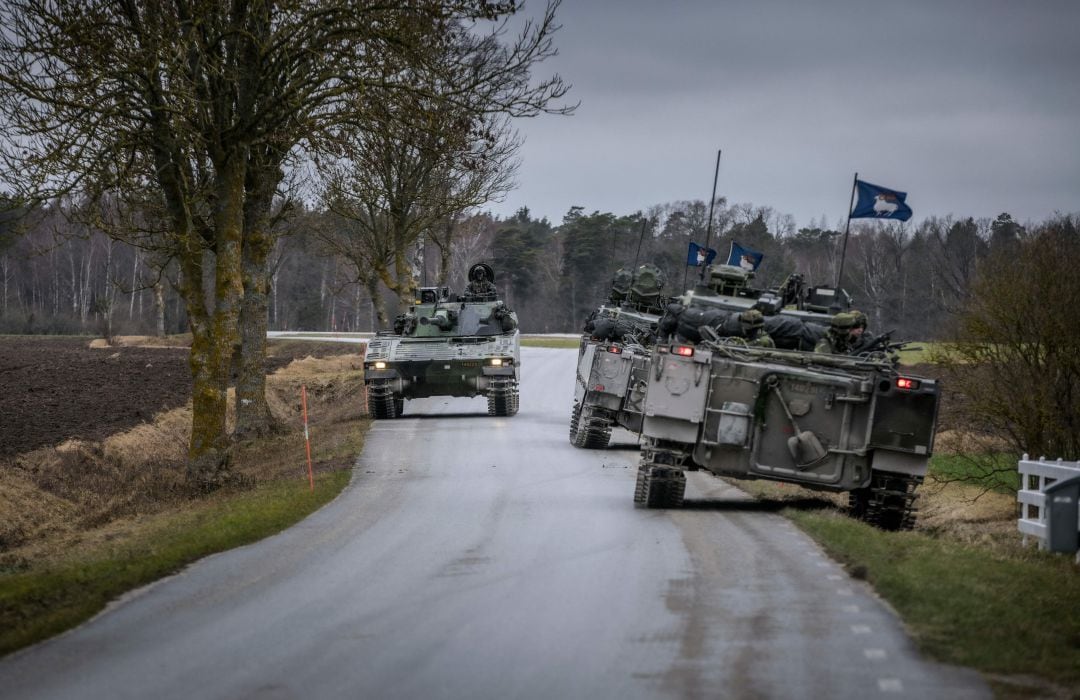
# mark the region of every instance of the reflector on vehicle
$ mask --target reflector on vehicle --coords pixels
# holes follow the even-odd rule
[[[694,354],[694,348],[691,346],[686,346],[680,345],[678,346],[672,346],[672,353],[685,357],[692,357]]]

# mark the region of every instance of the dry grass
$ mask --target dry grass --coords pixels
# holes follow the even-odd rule
[[[101,441],[70,441],[0,461],[0,572],[16,571],[66,555],[73,550],[124,537],[151,517],[182,510],[204,496],[190,491],[185,478],[185,458],[190,435],[191,405],[159,414],[150,421]],[[239,483],[246,486],[286,478],[306,479],[307,466],[301,428],[300,385],[306,385],[315,471],[322,472],[349,468],[359,450],[365,407],[359,354],[322,358],[307,357],[294,362],[267,378],[267,397],[273,414],[284,428],[280,434],[236,446],[233,469]]]
[[[1019,551],[1021,547],[1016,521],[1017,495],[993,492],[977,485],[937,480],[930,476],[920,489],[920,495],[918,500],[919,514],[916,526],[917,531],[965,544],[981,546],[1002,553]]]
[[[191,333],[160,337],[156,336],[115,336],[110,343],[107,339],[99,338],[90,341],[89,348],[129,347],[153,347],[178,348],[191,347]]]
[[[964,544],[975,544],[1003,552],[1017,553],[1022,549],[1016,523],[1016,495],[992,492],[982,486],[960,482],[940,480],[931,475],[918,490],[916,532]],[[780,482],[738,480],[731,483],[761,500],[776,501],[799,508],[833,507],[839,509],[846,508],[848,495],[816,491]]]

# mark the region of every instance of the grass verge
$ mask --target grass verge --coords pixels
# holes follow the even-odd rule
[[[988,675],[999,697],[1077,697],[1080,692],[1080,575],[1072,559],[1027,549],[1009,553],[953,542],[917,532],[885,533],[831,511],[789,511],[785,513],[855,575],[866,580],[897,610],[922,651],[940,661],[974,668]],[[1056,687],[1047,689],[1045,680]]]
[[[527,347],[565,348],[578,348],[580,344],[580,340],[576,338],[533,338],[525,337],[521,339],[521,345]]]
[[[117,596],[170,574],[203,557],[262,539],[294,524],[336,496],[348,482],[349,471],[335,471],[319,475],[312,494],[305,480],[281,480],[261,484],[248,491],[223,491],[185,509],[158,515],[134,532],[39,569],[2,576],[0,584],[0,654],[8,653],[71,628],[96,614]]]

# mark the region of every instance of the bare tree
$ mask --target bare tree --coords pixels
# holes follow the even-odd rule
[[[156,200],[167,225],[159,232],[163,247],[179,266],[180,288],[192,332],[193,422],[187,469],[192,482],[214,488],[229,476],[226,391],[240,320],[257,325],[266,312],[265,298],[268,212],[281,177],[290,164],[333,141],[343,125],[361,122],[356,96],[370,90],[410,90],[408,65],[440,72],[453,88],[448,94],[464,103],[480,92],[499,98],[502,110],[537,111],[566,92],[559,77],[530,86],[527,67],[550,52],[551,23],[533,30],[510,52],[469,32],[466,21],[485,19],[514,9],[477,0],[419,0],[402,7],[351,0],[258,0],[248,3],[190,3],[183,0],[149,0],[143,4],[115,0],[11,0],[0,7],[0,116],[7,126],[0,138],[0,177],[20,200],[44,201],[66,192],[111,193],[126,201]],[[445,64],[442,42],[463,35],[502,60],[470,73],[468,62]],[[242,380],[241,410],[265,400],[265,393]],[[259,348],[245,368],[260,364],[265,335],[255,331],[243,337]],[[253,294],[251,313],[241,310],[244,291]],[[500,88],[486,87],[503,77]],[[250,384],[262,387],[261,375]]]
[[[930,249],[930,268],[939,287],[940,302],[947,311],[955,313],[967,302],[971,286],[976,275],[977,263],[987,252],[988,224],[969,218],[954,222],[950,216],[943,219],[932,218],[924,224]]]
[[[516,154],[520,141],[509,127],[506,114],[485,114],[483,105],[464,105],[439,93],[446,86],[434,85],[415,93],[400,93],[367,106],[363,112],[378,115],[375,124],[366,124],[341,145],[341,162],[332,169],[326,185],[324,200],[328,208],[351,223],[326,229],[325,243],[352,263],[360,280],[371,289],[379,281],[401,299],[413,299],[417,282],[410,254],[423,235],[439,248],[441,274],[447,273],[457,218],[465,212],[492,200],[509,190],[517,167]]]

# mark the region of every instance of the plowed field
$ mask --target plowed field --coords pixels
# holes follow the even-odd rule
[[[9,336],[0,338],[0,457],[13,455],[75,438],[97,440],[151,419],[154,413],[184,405],[192,392],[187,348],[147,347],[121,347],[91,348],[89,337]],[[347,344],[291,342],[271,344],[272,356],[267,363],[269,372],[307,354],[320,356],[358,351]]]

